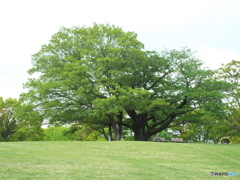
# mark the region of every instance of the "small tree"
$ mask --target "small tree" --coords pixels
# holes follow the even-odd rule
[[[2,141],[5,140],[42,140],[43,132],[42,134],[41,125],[43,120],[40,114],[36,111],[34,111],[33,107],[34,106],[21,104],[20,102],[15,99],[10,98],[5,100],[5,101],[0,96],[0,138]]]
[[[18,109],[19,109],[21,105],[16,99],[9,98],[4,101],[2,97],[0,97],[0,135],[2,140],[6,140],[7,138],[11,137],[12,134],[15,133],[18,128],[18,120],[16,117],[17,108]]]
[[[227,126],[229,130],[227,134],[231,136],[239,136],[240,134],[240,84],[240,61],[238,61],[232,60],[231,62],[224,65],[224,63],[221,68],[219,68],[217,75],[216,73],[216,78],[223,80],[227,82],[231,83],[231,87],[229,91],[226,92],[226,96],[224,100],[226,106],[225,110],[227,111],[225,118],[224,126]]]

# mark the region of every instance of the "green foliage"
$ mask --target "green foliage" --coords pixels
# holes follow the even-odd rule
[[[44,136],[44,141],[71,141],[75,140],[82,141],[104,141],[105,139],[103,138],[101,133],[91,128],[90,126],[73,124],[69,127],[55,126],[57,127],[50,127],[44,130],[45,138]]]
[[[95,130],[91,127],[86,125],[79,125],[73,124],[68,128],[64,130],[63,134],[68,137],[68,138],[72,140],[85,141],[105,141],[106,139],[102,137],[102,133],[99,132]]]
[[[228,115],[226,118],[226,120],[224,124],[227,128],[228,126],[229,131],[228,129],[228,134],[231,136],[236,136],[236,135],[240,136],[240,108],[236,109],[235,109],[231,111],[233,113],[229,114]]]
[[[85,140],[88,141],[106,141],[106,140],[102,135],[101,133],[97,131],[94,131],[90,134],[89,134]]]
[[[68,129],[64,127],[51,127],[44,130],[45,137],[44,135],[44,141],[69,141],[70,139],[64,135],[64,132]]]
[[[226,126],[226,120],[219,120],[211,119],[209,116],[208,119],[205,119],[204,124],[199,124],[191,123],[185,124],[181,126],[177,126],[173,128],[172,129],[178,132],[180,132],[180,134],[178,137],[182,138],[187,142],[197,142],[201,141],[207,143],[207,142],[211,142],[218,143],[221,138],[223,137],[230,136],[234,135],[233,130]],[[206,116],[203,117],[207,118]]]
[[[16,118],[17,110],[20,108],[21,104],[15,99],[9,98],[4,101],[2,97],[0,97],[0,136],[2,140],[6,140],[11,137],[12,134],[17,130],[18,126],[18,119]]]
[[[232,60],[231,62],[224,65],[224,63],[222,66],[218,71],[216,78],[221,79],[227,82],[231,82],[230,90],[226,92],[226,96],[224,100],[226,102],[225,105],[225,111],[227,111],[227,113],[225,117],[226,121],[224,122],[224,126],[228,127],[228,135],[233,136],[239,136],[240,134],[240,100],[239,102],[240,96],[240,80],[239,82],[240,74],[240,61],[238,61]]]
[[[134,136],[128,136],[124,138],[124,141],[134,141]]]
[[[141,42],[137,40],[137,35],[133,32],[124,32],[121,28],[111,25],[95,24],[91,27],[84,27],[61,28],[57,33],[53,35],[49,43],[42,46],[41,50],[32,56],[33,67],[29,71],[29,75],[39,75],[35,78],[31,78],[24,86],[29,89],[28,93],[22,94],[22,99],[36,106],[41,110],[43,115],[53,123],[59,123],[59,124],[80,122],[82,124],[89,124],[100,127],[96,130],[103,132],[104,128],[111,127],[109,131],[110,136],[116,140],[121,140],[123,126],[130,129],[134,132],[135,140],[147,140],[152,136],[161,131],[172,126],[174,124],[194,123],[197,121],[193,118],[195,110],[203,109],[207,113],[212,116],[219,116],[224,114],[223,107],[221,100],[224,96],[222,92],[228,89],[228,83],[223,81],[219,81],[213,78],[214,72],[206,68],[202,67],[203,63],[199,60],[189,48],[183,48],[180,50],[165,50],[160,52],[143,50],[144,46]],[[197,114],[203,116],[203,112]]]
[[[236,143],[240,144],[240,136],[235,136],[231,138],[233,144],[237,144]]]
[[[43,120],[42,116],[36,111],[34,110],[33,106],[29,105],[21,104],[18,100],[10,98],[5,100],[5,101],[0,96],[0,140],[3,141],[12,140],[16,141],[31,140],[42,140],[43,138],[43,133],[41,129],[41,125]]]
[[[152,140],[153,137],[165,138],[166,141],[171,141],[171,138],[173,138],[173,134],[172,133],[167,130],[169,129],[166,129],[153,136],[149,139],[149,141],[153,141]]]
[[[42,128],[38,127],[31,126],[33,127],[26,126],[24,125],[15,132],[10,139],[10,141],[40,141],[44,140],[44,135],[45,137],[44,130]]]
[[[34,126],[38,128],[42,125],[43,120],[43,116],[40,114],[38,110],[34,109],[34,106],[27,104],[22,104],[20,108],[16,109],[18,110],[16,116],[20,121],[19,122],[20,126],[25,126],[23,125],[30,126]]]

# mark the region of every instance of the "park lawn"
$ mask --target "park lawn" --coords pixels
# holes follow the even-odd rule
[[[25,179],[69,179],[90,179],[94,180],[101,179],[121,180],[122,179],[138,180],[187,179],[240,179],[240,149],[240,144],[208,144],[186,143],[170,143],[148,142],[138,142],[130,141],[112,142],[100,141],[94,142],[84,141],[54,141],[28,142],[0,142],[0,179]],[[209,173],[212,172],[237,172],[239,175],[230,177],[211,177]]]

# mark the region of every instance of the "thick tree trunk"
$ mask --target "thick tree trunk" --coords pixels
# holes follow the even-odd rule
[[[134,133],[134,137],[135,141],[148,141],[149,137],[149,136],[145,131],[146,114],[138,114],[133,110],[129,111],[126,111],[133,121],[132,129]]]
[[[147,134],[145,132],[144,134],[144,129],[140,128],[142,127],[137,127],[137,126],[136,124],[133,130],[134,134],[134,137],[135,141],[148,141],[149,138]]]

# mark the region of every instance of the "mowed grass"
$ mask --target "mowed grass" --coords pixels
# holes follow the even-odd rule
[[[168,179],[227,179],[240,179],[240,175],[234,177],[211,177],[209,172],[236,172],[240,174],[240,144],[223,145],[219,144],[205,144],[183,143],[169,143],[147,142],[133,142],[129,141],[115,142],[85,142],[77,141],[55,142],[44,141],[42,142],[4,142],[0,143],[0,179],[52,179],[81,179],[90,179],[95,180],[99,179],[124,180],[129,179],[134,180],[151,179],[155,180]]]

